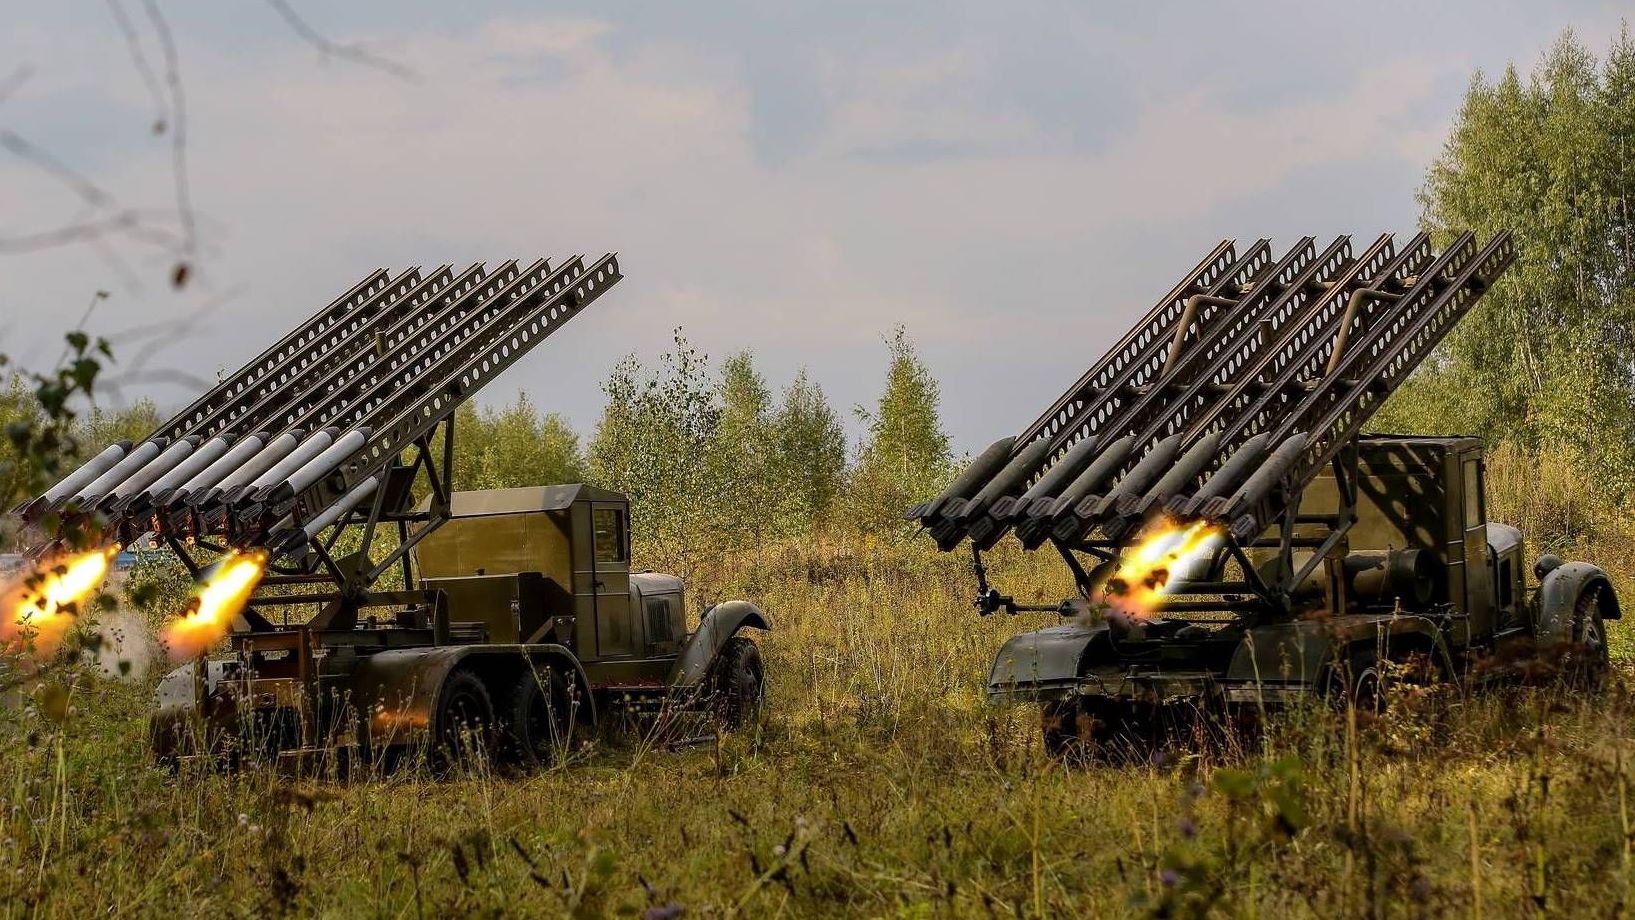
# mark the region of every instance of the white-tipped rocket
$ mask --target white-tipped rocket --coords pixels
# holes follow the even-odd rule
[[[298,429],[285,432],[270,440],[246,461],[230,471],[215,485],[205,489],[188,489],[187,502],[196,505],[215,501],[228,491],[249,484],[262,474],[288,456],[300,446],[304,432]]]
[[[296,447],[264,470],[251,481],[236,483],[222,488],[221,499],[230,504],[257,493],[261,490],[289,479],[291,475],[323,453],[334,443],[337,432],[336,428],[324,428],[312,432]]]
[[[102,506],[111,507],[121,500],[135,496],[161,477],[183,463],[194,451],[199,443],[199,437],[191,436],[175,441],[151,462],[145,465],[114,487],[102,501]]]
[[[168,445],[168,439],[157,438],[146,441],[130,450],[120,461],[90,483],[74,493],[73,497],[83,501],[93,502],[100,499],[158,457]]]
[[[318,534],[338,521],[375,492],[382,479],[376,474],[361,481],[337,501],[331,504],[321,513],[296,530],[292,516],[286,516],[270,531],[274,543],[282,552],[292,552],[305,543],[315,540]]]
[[[132,441],[124,440],[109,446],[47,490],[38,498],[26,504],[20,511],[23,516],[28,517],[45,509],[59,501],[77,493],[85,486],[111,469],[122,460],[132,446]]]
[[[202,492],[214,486],[233,472],[239,469],[266,446],[269,433],[262,431],[239,439],[201,470],[182,480],[167,492],[157,488],[153,490],[157,501],[168,504],[173,500],[184,500],[193,494]]]
[[[371,428],[361,427],[350,431],[336,439],[321,453],[297,469],[281,482],[271,482],[255,493],[254,497],[260,500],[285,500],[301,493],[327,476],[364,448],[371,433]]]
[[[192,479],[227,453],[232,443],[227,437],[216,437],[207,441],[191,452],[187,458],[147,486],[146,491],[151,495],[157,496],[185,483]]]

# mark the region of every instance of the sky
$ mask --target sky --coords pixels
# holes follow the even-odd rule
[[[319,40],[367,50],[390,69],[324,52],[266,0],[153,0],[173,38],[184,106],[186,192],[196,224],[191,276],[179,291],[167,282],[184,231],[163,46],[143,0],[0,1],[0,351],[43,368],[93,301],[90,325],[119,348],[115,403],[145,396],[176,409],[219,373],[238,367],[372,270],[618,251],[626,280],[482,392],[483,402],[506,403],[520,391],[588,433],[602,406],[601,381],[624,354],[652,363],[679,329],[713,360],[747,348],[775,389],[804,366],[859,433],[849,410],[879,395],[890,331],[901,323],[942,385],[942,416],[957,450],[972,450],[1028,424],[1218,241],[1413,231],[1417,192],[1474,74],[1532,67],[1564,28],[1601,53],[1629,11],[1619,2],[1284,2],[1094,4],[1037,2],[553,3],[286,0]],[[135,213],[147,231],[24,246],[35,234]],[[134,60],[121,19],[143,52]]]

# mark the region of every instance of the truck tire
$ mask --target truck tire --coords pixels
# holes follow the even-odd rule
[[[1153,733],[1129,704],[1100,698],[1070,697],[1065,699],[1046,701],[1041,704],[1041,726],[1045,754],[1051,759],[1071,763],[1141,761],[1155,749]]]
[[[750,721],[757,713],[764,697],[764,670],[758,647],[753,641],[741,636],[733,636],[723,646],[712,668],[712,692],[715,715],[721,726],[729,731],[738,729]]]
[[[495,717],[491,697],[485,684],[475,673],[465,668],[458,668],[448,675],[440,692],[436,720],[437,728],[432,763],[440,771],[477,765],[493,753],[495,746]]]
[[[1361,646],[1351,650],[1345,662],[1331,672],[1329,691],[1333,700],[1342,710],[1353,707],[1362,713],[1377,715],[1385,711],[1388,700],[1388,674],[1373,646]]]
[[[1060,700],[1048,700],[1041,703],[1041,725],[1044,751],[1050,759],[1062,761],[1075,761],[1086,758],[1096,741],[1094,727],[1089,724],[1091,720],[1081,700],[1076,697]]]
[[[1572,633],[1573,648],[1566,656],[1565,676],[1575,685],[1595,689],[1601,686],[1609,665],[1609,651],[1606,640],[1606,633],[1601,611],[1600,594],[1605,588],[1600,584],[1596,584],[1581,593],[1574,606]]]
[[[528,767],[550,766],[560,762],[568,744],[571,728],[571,699],[567,679],[559,669],[549,664],[542,664],[525,670],[512,690],[508,724],[509,746],[520,763]]]

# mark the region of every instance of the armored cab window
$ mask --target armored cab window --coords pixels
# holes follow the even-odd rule
[[[1465,527],[1470,528],[1485,523],[1485,509],[1483,505],[1482,464],[1475,460],[1466,460],[1463,465],[1463,476]]]
[[[595,562],[600,563],[625,563],[629,558],[626,514],[622,509],[612,508],[598,508],[593,513],[594,544]]]

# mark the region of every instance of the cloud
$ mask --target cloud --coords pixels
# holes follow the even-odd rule
[[[400,25],[370,42],[422,74],[414,85],[337,61],[314,67],[311,49],[295,41],[246,43],[181,33],[191,115],[194,199],[217,232],[196,289],[179,299],[155,284],[133,294],[95,254],[77,249],[0,262],[0,308],[12,342],[45,340],[81,307],[91,286],[114,287],[118,326],[178,313],[239,286],[244,292],[191,327],[166,356],[198,373],[237,366],[370,269],[618,249],[628,280],[494,387],[496,399],[526,387],[545,408],[566,411],[581,428],[594,423],[605,370],[625,352],[655,353],[677,325],[716,355],[750,347],[776,382],[807,364],[841,406],[873,398],[883,367],[880,333],[905,322],[944,381],[945,407],[958,442],[969,447],[1031,418],[1222,233],[1404,230],[1414,216],[1413,181],[1435,150],[1469,68],[1469,55],[1357,44],[1350,64],[1288,91],[1241,98],[1243,80],[1269,86],[1280,59],[1245,49],[1222,64],[1200,53],[1210,35],[1168,36],[1173,23],[1067,16],[1055,36],[1038,32],[1052,18],[943,23],[931,39],[886,31],[859,41],[757,33],[753,51],[602,14],[560,16],[514,13],[459,27]],[[19,121],[0,108],[0,123],[64,139],[68,155],[131,204],[164,209],[172,201],[167,146],[141,134],[148,107],[109,36],[30,33],[28,47],[94,63],[92,81],[51,77]],[[63,216],[73,203],[31,170],[0,160],[9,205],[0,230]],[[776,159],[765,156],[769,102],[793,97],[756,62],[780,54],[816,95]],[[92,85],[123,126],[128,147],[75,148],[67,122],[86,109],[50,105]],[[1334,196],[1283,195],[1291,189],[1344,187],[1347,175],[1402,178],[1397,187],[1349,190],[1368,215],[1397,214],[1398,227],[1354,227]],[[1050,48],[1049,66],[1023,72],[1032,47]],[[157,278],[164,260],[141,254],[133,269]],[[1297,46],[1311,39],[1297,22],[1279,40]],[[1097,78],[1098,68],[1125,74],[1125,82]],[[1186,65],[1159,66],[1159,49]]]

